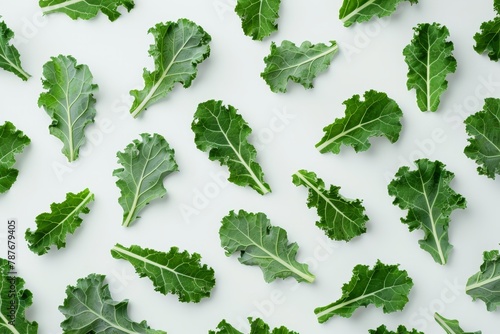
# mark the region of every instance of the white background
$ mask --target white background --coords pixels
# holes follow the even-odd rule
[[[473,36],[482,22],[493,18],[492,1],[423,0],[417,5],[402,4],[389,20],[376,20],[346,29],[337,18],[341,0],[283,1],[280,11],[279,31],[261,43],[244,36],[232,0],[138,0],[136,8],[112,23],[102,14],[89,21],[74,21],[60,13],[41,18],[36,1],[0,1],[0,14],[17,36],[16,45],[21,53],[23,67],[34,76],[26,83],[4,70],[0,74],[0,124],[9,119],[32,139],[32,144],[18,159],[19,178],[10,191],[0,196],[0,217],[4,222],[11,217],[18,218],[18,270],[35,296],[27,317],[39,323],[39,333],[61,333],[59,323],[65,319],[58,309],[65,297],[65,287],[94,272],[106,274],[114,300],[130,299],[129,314],[134,321],[148,320],[150,327],[180,334],[206,333],[224,319],[241,329],[246,316],[260,316],[273,327],[284,325],[302,334],[343,333],[363,334],[384,323],[392,330],[400,323],[432,334],[443,332],[430,317],[435,309],[446,317],[459,319],[464,329],[497,334],[500,323],[498,312],[487,312],[483,302],[473,302],[463,291],[467,278],[479,270],[483,251],[498,248],[500,228],[498,221],[498,182],[476,174],[476,164],[462,153],[467,139],[462,120],[482,108],[484,96],[500,96],[500,66],[473,51]],[[468,199],[468,209],[453,212],[449,238],[454,247],[446,266],[439,265],[417,245],[422,232],[410,233],[399,219],[407,213],[392,205],[386,186],[399,167],[421,157],[441,160],[457,175],[451,186]],[[154,24],[186,17],[201,25],[213,37],[211,57],[199,66],[199,75],[187,91],[179,86],[165,99],[150,108],[138,119],[130,118],[128,90],[143,88],[142,68],[152,68],[153,61],[146,52],[153,39],[146,31]],[[88,141],[76,163],[68,164],[60,151],[62,143],[48,133],[49,118],[36,102],[42,90],[40,78],[43,64],[57,54],[72,55],[90,68],[98,85],[96,123],[87,128]],[[195,147],[190,124],[198,103],[217,98],[236,107],[254,130],[251,140],[258,148],[258,159],[274,192],[263,197],[251,189],[225,183],[214,188],[213,176],[227,171]],[[226,257],[217,236],[221,218],[233,209],[267,213],[273,224],[287,229],[290,240],[300,244],[298,260],[309,262],[317,279],[314,284],[295,284],[293,278],[266,284],[259,268],[240,265],[236,257]],[[180,171],[164,180],[169,195],[149,205],[131,228],[121,227],[122,210],[117,201],[120,194],[111,171],[119,167],[115,154],[143,132],[162,134],[175,150]],[[211,297],[198,304],[179,303],[175,295],[164,296],[154,291],[150,280],[136,276],[130,263],[113,259],[109,251],[115,243],[134,244],[165,251],[174,246],[202,254],[202,261],[215,268],[217,283]],[[385,138],[373,139],[371,150],[357,154],[348,146],[338,155],[318,153],[314,146],[322,136],[322,128],[344,114],[343,100],[371,89],[385,92],[399,104],[405,114],[400,140],[392,146]],[[437,113],[423,113],[417,108],[414,91],[406,91],[406,65],[401,51],[412,39],[415,24],[436,21],[448,26],[459,67],[449,78],[450,83]],[[356,263],[372,265],[379,259],[386,263],[399,263],[415,281],[405,311],[385,315],[373,306],[357,310],[351,319],[335,317],[319,325],[312,309],[337,300]],[[318,215],[306,207],[306,189],[293,186],[290,176],[299,169],[313,170],[328,183],[341,186],[343,196],[363,199],[369,220],[367,233],[347,244],[329,240],[314,224]],[[340,50],[327,72],[318,76],[311,91],[291,83],[287,94],[274,94],[259,76],[272,40],[281,43],[285,38],[296,43],[338,41]],[[79,192],[88,186],[96,197],[81,227],[67,241],[67,247],[40,257],[29,251],[23,238],[26,228],[35,228],[34,218],[48,209],[51,202],[61,202],[67,192]],[[6,224],[2,224],[3,247],[6,254],[5,238]],[[182,214],[191,207],[197,213]]]

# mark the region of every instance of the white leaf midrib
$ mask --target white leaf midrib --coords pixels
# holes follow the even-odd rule
[[[431,109],[431,94],[430,92],[431,88],[431,84],[430,79],[431,81],[430,74],[431,70],[430,66],[431,46],[430,41],[430,37],[429,35],[427,41],[428,41],[427,58],[426,64],[427,62],[426,71],[426,86],[427,92],[426,90],[427,98],[427,110],[430,111]]]
[[[279,68],[280,73],[289,69],[293,68],[297,68],[303,65],[314,61],[331,53],[333,53],[338,50],[338,46],[335,42],[335,44],[329,47],[328,47],[327,51],[321,53],[313,57],[307,59],[297,64],[291,65],[287,67],[281,68]]]
[[[66,88],[65,92],[66,104],[65,108],[66,112],[67,119],[68,133],[69,139],[68,137],[69,143],[70,155],[69,160],[72,161],[74,160],[75,151],[74,144],[74,137],[73,130],[74,126],[72,118],[71,111],[72,103],[70,106],[70,100],[69,102],[70,96],[69,97],[70,87],[70,82],[71,82],[69,74],[68,67],[64,66],[66,73]],[[75,102],[78,98],[78,96],[75,100]]]
[[[160,264],[156,262],[150,260],[142,256],[138,255],[118,246],[115,246],[111,249],[117,252],[133,258],[140,261],[170,272],[172,273],[176,276],[181,276],[197,281],[195,280],[200,280],[200,279],[174,270],[166,266]],[[177,278],[179,282],[180,282],[180,278]]]
[[[69,0],[58,4],[47,6],[42,8],[42,13],[46,14],[47,13],[63,8],[68,7],[74,4],[81,2],[85,2],[85,0]]]
[[[95,311],[90,308],[87,304],[82,301],[73,293],[72,293],[74,297],[75,298],[83,305],[84,305],[87,310],[98,318],[110,325],[111,327],[124,331],[125,333],[132,334],[137,334],[136,332],[132,331],[129,330],[121,326],[117,323],[114,323],[107,319],[101,314],[96,313]],[[115,317],[115,320],[118,321],[116,317],[116,310],[112,310]],[[104,306],[104,302],[105,301],[101,300],[101,297],[98,293],[98,296],[101,301],[103,306]]]
[[[6,327],[14,334],[20,334],[20,333],[15,327],[11,325],[1,312],[0,313],[0,319],[5,323],[5,327]]]
[[[224,137],[226,141],[229,145],[230,147],[236,155],[239,161],[250,174],[251,178],[255,181],[257,185],[260,189],[263,194],[269,193],[270,190],[259,180],[257,176],[251,168],[246,162],[241,154],[239,150],[236,149],[226,133],[222,127],[219,121],[219,117],[214,114],[207,108],[207,111],[213,116],[217,123],[217,125]]]
[[[476,127],[472,125],[469,124],[469,126],[470,126],[477,131],[477,133],[481,136],[493,146],[495,147],[498,152],[500,152],[500,147],[496,144],[488,137],[486,135],[486,129],[482,130],[481,131]],[[486,128],[486,126],[484,127]],[[495,157],[494,155],[493,157]],[[500,123],[500,120],[499,121]]]
[[[441,182],[438,182],[438,187],[436,191],[436,195],[434,198],[432,205],[429,202],[429,200],[421,172],[419,169],[419,174],[422,187],[422,193],[425,199],[428,210],[429,217],[431,221],[431,225],[432,233],[437,249],[441,262],[444,265],[446,262],[443,251],[441,245],[440,240],[437,235],[436,222],[432,211],[436,200],[438,196],[441,185]]]
[[[90,192],[89,193],[75,209],[70,212],[62,221],[54,226],[51,230],[46,233],[36,242],[31,245],[31,247],[33,247],[38,244],[47,237],[50,237],[50,234],[57,228],[62,225],[71,217],[72,217],[78,212],[87,204],[89,203],[91,199],[94,194]]]
[[[0,54],[0,57],[4,59],[9,64],[27,79],[31,76],[21,68],[20,65],[18,65],[12,62],[12,61],[2,54]]]
[[[259,27],[259,31],[261,29],[262,25],[261,18],[263,15],[262,16],[263,6],[264,0],[259,0],[260,4],[259,5],[259,13],[258,15],[259,19],[258,17],[259,24],[258,22]]]
[[[471,285],[467,285],[465,290],[468,291],[485,286],[486,285],[500,280],[500,276],[497,272],[497,274],[495,277],[496,264],[494,264],[493,272],[489,279],[487,279],[482,281],[478,281],[475,283]]]
[[[357,124],[358,125],[354,126],[347,130],[344,129],[343,131],[332,138],[326,141],[317,147],[318,150],[321,151],[323,150],[338,139],[357,129],[362,128],[367,125],[374,122],[379,121],[380,121],[383,116],[378,117],[366,122]],[[363,116],[363,119],[365,115],[366,117],[366,110]],[[368,131],[370,130],[365,130]]]
[[[133,175],[132,175],[132,179],[134,179],[134,184],[136,185],[136,189],[131,207],[128,208],[129,212],[125,220],[124,220],[122,225],[127,226],[129,226],[132,221],[133,217],[134,216],[136,211],[137,205],[140,195],[140,191],[145,178],[144,179],[144,174],[151,160],[152,159],[150,159],[154,144],[151,144],[151,146],[146,159],[146,162],[143,167],[140,178],[139,179],[139,183],[136,183],[134,178]],[[131,164],[132,166],[132,161]]]
[[[340,20],[344,23],[351,19],[352,17],[356,15],[364,9],[369,6],[373,4],[376,0],[369,0],[364,4],[354,10],[343,18]]]
[[[149,92],[136,109],[133,111],[131,113],[134,118],[138,116],[143,110],[149,101],[153,96],[156,92],[168,74],[168,73],[179,55],[184,49],[193,36],[194,35],[190,35],[185,41],[184,43],[175,54],[166,68],[163,72],[160,78],[153,86]],[[163,39],[161,42],[163,43]]]
[[[307,186],[315,192],[321,197],[332,207],[345,218],[353,223],[357,225],[355,221],[349,217],[344,214],[341,210],[337,208],[331,200],[327,197],[315,186],[310,182],[299,172],[298,172],[294,174],[308,185]]]
[[[434,318],[443,329],[449,333],[447,334],[458,334],[451,328],[448,325],[443,319],[442,317],[437,314],[436,314]]]
[[[327,309],[316,314],[318,318],[320,318],[338,309],[356,302],[370,297],[376,295],[385,290],[394,288],[395,284],[394,286],[384,286],[384,288],[375,291],[368,294],[364,294],[358,297],[333,306]],[[368,282],[366,289],[371,282],[370,278],[370,282]]]
[[[239,232],[247,239],[250,243],[258,248],[268,255],[271,258],[279,263],[292,272],[306,280],[306,281],[310,283],[314,281],[314,276],[307,275],[290,264],[281,259],[279,256],[275,255],[267,250],[267,249],[252,239],[248,233],[248,235],[237,226],[236,224],[232,223],[232,224],[236,229]]]

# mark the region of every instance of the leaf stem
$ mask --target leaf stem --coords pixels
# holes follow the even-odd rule
[[[309,275],[299,270],[288,263],[284,261],[278,256],[270,252],[265,248],[261,245],[255,241],[248,235],[237,227],[235,226],[238,231],[247,238],[250,242],[250,243],[254,245],[265,253],[267,254],[273,259],[278,262],[285,267],[308,282],[313,283],[315,279],[315,276],[311,275]]]
[[[41,243],[46,237],[51,237],[51,233],[65,223],[70,218],[80,214],[81,210],[94,198],[94,194],[90,192],[89,193],[80,203],[58,223],[49,231],[44,234],[41,238],[34,243],[30,245],[29,244],[30,249],[35,249],[37,245]]]
[[[261,194],[264,195],[270,192],[271,192],[270,188],[265,186],[259,179],[255,173],[251,168],[249,164],[245,161],[243,157],[230,140],[219,121],[218,117],[212,114],[214,117],[220,130],[230,147],[236,155],[241,163],[244,167],[250,174],[251,178],[255,181],[259,189]]]
[[[350,221],[354,224],[356,223],[354,220],[347,216],[340,210],[336,207],[332,201],[326,196],[325,197],[324,193],[310,182],[299,172],[298,172],[293,175],[297,176],[300,179],[312,190],[325,200],[325,202],[329,204],[336,211],[346,219]]]
[[[167,69],[168,70],[165,70],[160,78],[151,89],[147,95],[142,101],[137,108],[132,111],[131,112],[131,116],[132,114],[133,118],[137,118],[140,114],[145,108],[146,105],[157,90],[166,76],[171,65],[171,63]]]
[[[323,143],[316,145],[316,148],[322,153],[327,153],[326,149],[330,144],[334,142],[338,139],[355,130],[380,119],[382,116],[367,122],[361,123],[351,128],[340,133],[334,137],[329,139]]]
[[[448,325],[438,313],[437,312],[434,314],[434,318],[439,325],[449,333],[455,333],[455,331],[451,328]]]
[[[280,258],[271,253],[261,246],[254,242],[255,245],[266,253],[272,258],[294,273],[301,277],[309,283],[313,283],[315,281],[315,277],[313,275],[309,275],[301,271],[284,261]]]
[[[335,53],[338,49],[338,44],[334,41],[332,41],[333,45],[328,48],[327,51],[308,59],[300,63],[296,64],[283,68],[279,68],[280,72],[282,72],[291,68],[294,68],[299,67],[305,64],[310,63],[314,61],[331,53]]]
[[[336,305],[334,305],[316,314],[318,319],[319,319],[338,309],[339,309],[347,305],[349,305],[358,301],[372,296],[381,291],[387,289],[385,288],[384,288],[368,294],[359,296],[355,298]]]
[[[31,76],[30,74],[29,74],[20,67],[17,67],[16,65],[16,67],[20,73],[25,79],[26,82]]]
[[[428,212],[431,222],[432,234],[436,243],[437,250],[439,255],[440,259],[442,265],[446,264],[446,260],[441,246],[440,240],[438,237],[436,227],[436,223],[433,214],[433,209],[435,201],[437,197],[437,194],[435,198],[432,205],[430,205],[422,175],[419,171],[422,188],[422,193],[425,199],[428,210]],[[436,192],[439,193],[440,183],[438,183],[438,188]]]
[[[500,280],[500,276],[495,276],[497,277],[490,278],[486,280],[469,285],[466,285],[465,292],[466,290],[466,292],[474,289],[479,288],[490,283]]]
[[[151,160],[151,155],[153,147],[154,146],[151,146],[146,159],[146,163],[145,163],[140,176],[139,181],[136,185],[136,191],[134,195],[134,199],[126,219],[125,218],[121,226],[127,227],[129,226],[134,218],[135,213],[137,208],[137,204],[140,196],[141,196],[141,188],[145,178],[145,173],[148,166]]]
[[[20,64],[19,66],[3,55],[0,55],[1,59],[2,58],[10,64],[10,66],[11,66],[21,74],[24,78],[23,80],[26,81],[32,76],[29,74],[20,67]]]
[[[132,117],[137,118],[141,112],[145,109],[145,107],[149,101],[158,89],[159,87],[167,76],[171,68],[175,62],[180,53],[186,46],[189,41],[193,36],[192,35],[187,38],[183,44],[172,58],[166,69],[163,72],[160,78],[151,89],[150,91],[144,99],[135,110],[131,111]]]
[[[427,111],[431,111],[431,95],[430,91],[431,87],[430,78],[430,73],[431,69],[430,68],[431,64],[430,63],[431,51],[431,47],[429,37],[428,38],[427,58],[426,75],[426,83],[427,107]]]
[[[135,208],[137,203],[137,196],[135,196],[132,208],[129,212],[126,218],[122,223],[122,226],[127,227],[131,224],[134,212],[135,212]]]
[[[364,9],[375,2],[375,0],[369,0],[364,4],[357,8],[347,15],[340,20],[344,23],[344,24],[354,16],[356,15]]]
[[[10,333],[16,334],[20,334],[20,333],[14,326],[10,325],[8,321],[0,311],[0,317],[2,321],[3,322],[5,323],[5,327],[8,327],[6,328],[12,332]]]
[[[112,247],[112,251],[123,254],[125,256],[127,256],[149,265],[168,271],[177,276],[183,276],[187,278],[191,279],[195,281],[198,280],[202,280],[199,278],[194,276],[190,276],[186,274],[184,274],[166,266],[148,259],[148,258],[136,254],[124,248],[120,245],[119,245]],[[147,271],[148,270],[144,267],[145,271]],[[127,261],[131,262],[130,260]]]
[[[53,11],[70,6],[71,5],[84,1],[85,0],[70,0],[57,4],[53,5],[44,7],[42,9],[42,13],[45,14],[46,14]]]

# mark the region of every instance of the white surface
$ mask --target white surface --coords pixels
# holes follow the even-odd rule
[[[498,182],[476,174],[476,164],[462,153],[467,137],[461,120],[482,107],[483,101],[474,94],[500,95],[500,65],[474,52],[472,37],[482,22],[493,18],[492,1],[423,0],[413,8],[404,3],[390,19],[344,28],[337,18],[341,0],[282,1],[278,32],[261,43],[244,36],[234,10],[234,0],[138,0],[136,8],[111,24],[103,14],[90,21],[73,21],[61,13],[40,18],[36,0],[0,1],[1,16],[16,33],[23,66],[33,77],[27,83],[2,70],[0,77],[1,97],[0,124],[9,119],[32,139],[32,144],[18,159],[19,178],[11,190],[0,197],[0,219],[18,218],[18,269],[34,296],[34,304],[28,311],[29,318],[39,322],[39,333],[58,334],[63,316],[57,309],[65,297],[65,287],[92,272],[106,274],[114,300],[130,299],[129,314],[134,321],[147,320],[151,327],[179,334],[206,333],[224,319],[243,330],[241,326],[247,316],[260,316],[273,327],[283,325],[302,334],[342,333],[363,334],[384,323],[392,330],[401,324],[431,333],[443,333],[431,317],[434,309],[446,317],[459,319],[465,329],[497,334],[500,323],[498,313],[487,312],[483,302],[473,302],[462,289],[468,277],[478,271],[483,251],[498,248],[500,229],[498,221]],[[399,219],[407,213],[392,205],[386,186],[399,167],[423,156],[441,160],[457,175],[451,186],[467,198],[469,208],[453,213],[449,238],[455,247],[446,266],[436,264],[429,254],[419,248],[420,232],[409,233]],[[151,107],[136,121],[128,115],[128,90],[143,87],[142,68],[152,68],[152,60],[146,52],[153,39],[146,31],[156,23],[186,17],[201,25],[213,37],[211,57],[199,66],[198,77],[187,91],[178,85],[166,99]],[[42,67],[49,57],[67,53],[89,66],[98,85],[96,124],[87,127],[88,141],[78,162],[69,165],[60,151],[62,144],[48,133],[49,117],[37,105]],[[216,98],[235,106],[253,128],[252,142],[258,147],[258,159],[274,192],[263,197],[250,189],[224,183],[216,188],[210,175],[227,172],[195,147],[190,125],[197,103]],[[221,218],[233,209],[265,212],[274,224],[287,229],[290,240],[300,244],[299,260],[309,262],[317,280],[313,285],[298,284],[292,279],[266,284],[259,268],[240,265],[236,257],[226,258],[217,237]],[[119,194],[112,171],[118,167],[115,154],[143,132],[159,132],[172,144],[181,171],[166,178],[167,197],[152,203],[142,213],[142,218],[129,228],[121,227],[122,210],[117,201]],[[183,304],[173,295],[164,296],[154,291],[150,280],[137,277],[129,263],[111,258],[109,251],[116,242],[166,250],[175,245],[202,255],[204,262],[215,268],[217,283],[211,297],[198,304]],[[394,145],[381,138],[373,140],[371,150],[357,154],[349,147],[343,147],[340,155],[319,154],[313,145],[322,137],[322,128],[345,113],[341,101],[370,89],[383,91],[398,102],[404,113],[401,139]],[[410,42],[416,23],[436,21],[449,26],[459,69],[449,77],[450,84],[437,113],[421,113],[416,106],[415,93],[406,91],[406,66],[401,50]],[[358,263],[373,265],[378,258],[387,263],[399,263],[415,281],[405,311],[385,315],[373,306],[357,310],[351,319],[335,317],[320,326],[312,310],[340,298],[342,284],[350,280],[352,268]],[[316,212],[306,207],[306,189],[293,186],[290,175],[301,168],[313,170],[329,184],[340,185],[344,196],[363,199],[370,220],[367,233],[347,244],[330,240],[315,226]],[[328,71],[316,78],[314,90],[306,90],[292,83],[287,94],[273,94],[259,76],[272,39],[278,43],[285,39],[300,43],[305,39],[315,43],[336,39],[341,49]],[[89,186],[96,198],[80,229],[68,239],[67,248],[39,257],[28,250],[22,237],[27,228],[34,228],[34,217],[49,210],[50,203],[63,201],[66,192],[77,192]],[[198,204],[198,212],[186,219],[181,210]],[[196,194],[208,191],[209,198],[203,204]],[[485,87],[482,82],[490,78],[496,85]],[[289,114],[284,120],[275,115]]]

